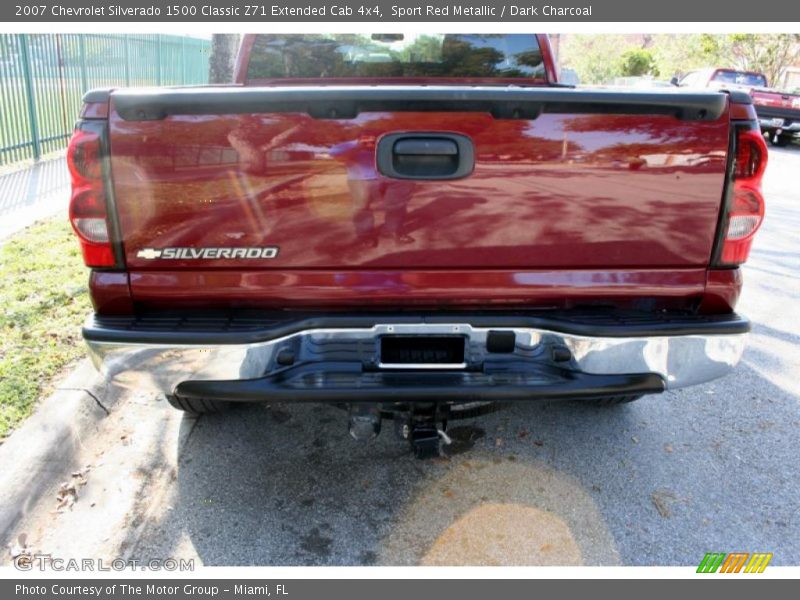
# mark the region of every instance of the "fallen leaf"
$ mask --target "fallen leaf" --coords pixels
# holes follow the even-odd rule
[[[57,507],[57,512],[62,512],[73,507],[78,498],[78,490],[87,483],[86,475],[92,466],[89,465],[83,469],[72,473],[70,481],[64,482],[60,485],[56,498],[58,502]]]
[[[632,436],[631,439],[633,443],[638,444],[639,442],[639,438],[636,436]]]
[[[74,504],[77,500],[77,491],[76,487],[68,482],[61,483],[61,485],[57,494],[56,498],[58,502],[57,507],[57,512],[63,512],[67,509],[71,509]]]
[[[83,469],[74,472],[70,475],[75,478],[85,478],[93,467],[94,466],[90,464],[86,465]]]
[[[668,490],[657,490],[651,494],[651,500],[662,518],[667,518],[671,517],[672,513],[669,505],[676,500],[675,494]]]

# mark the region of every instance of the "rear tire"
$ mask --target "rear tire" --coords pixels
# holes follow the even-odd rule
[[[599,407],[607,407],[630,403],[644,397],[641,395],[629,395],[625,396],[616,396],[596,399],[589,401],[592,404]]]
[[[212,414],[225,412],[230,406],[229,402],[205,399],[183,398],[173,395],[167,395],[167,401],[172,407],[191,415]]]

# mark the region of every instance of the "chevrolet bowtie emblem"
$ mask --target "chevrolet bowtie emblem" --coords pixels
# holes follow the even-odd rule
[[[138,251],[137,258],[150,259],[160,258],[162,254],[162,250],[150,249],[152,248],[147,248],[142,250]]]

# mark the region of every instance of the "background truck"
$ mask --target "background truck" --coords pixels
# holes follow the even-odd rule
[[[358,439],[377,435],[383,417],[391,414],[419,456],[436,452],[448,419],[493,402],[571,399],[611,404],[711,380],[728,372],[740,359],[749,321],[733,312],[742,284],[740,269],[765,212],[760,183],[768,156],[749,94],[732,91],[674,89],[639,91],[576,89],[559,84],[547,36],[529,34],[287,35],[245,35],[238,58],[235,84],[219,86],[89,91],[67,155],[73,183],[70,217],[89,267],[94,311],[82,330],[94,362],[116,384],[161,392],[174,407],[194,413],[220,411],[235,402],[331,402],[348,408],[350,433]]]
[[[800,95],[769,88],[766,76],[762,73],[729,69],[704,69],[688,73],[679,81],[673,80],[674,85],[693,87],[707,87],[724,90],[729,89],[749,93],[753,100],[761,130],[775,146],[785,146],[800,134]]]
[[[800,136],[800,95],[769,89],[754,89],[751,93],[761,129],[765,133],[772,143],[778,146],[785,146]]]
[[[672,84],[684,87],[699,88],[706,87],[716,89],[731,89],[748,92],[754,88],[767,88],[767,80],[765,75],[758,72],[724,68],[706,68],[689,72],[680,79],[673,78]]]

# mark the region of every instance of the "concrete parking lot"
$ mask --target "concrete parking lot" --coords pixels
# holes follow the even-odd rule
[[[800,300],[800,147],[773,150],[766,180],[767,216],[745,271],[745,290],[738,309],[753,320],[753,331],[743,361],[734,373],[716,382],[612,408],[594,408],[575,403],[519,404],[480,418],[454,423],[448,458],[416,461],[389,429],[371,446],[350,441],[343,412],[328,406],[245,406],[220,417],[187,418],[153,398],[132,391],[107,390],[96,398],[108,411],[90,433],[54,449],[52,470],[43,469],[26,493],[18,489],[15,512],[2,536],[11,544],[25,533],[23,547],[57,557],[192,558],[204,565],[551,564],[697,565],[706,552],[773,552],[773,564],[800,565]],[[59,513],[56,496],[62,483],[73,484],[77,501]],[[104,410],[86,395],[93,410]]]

